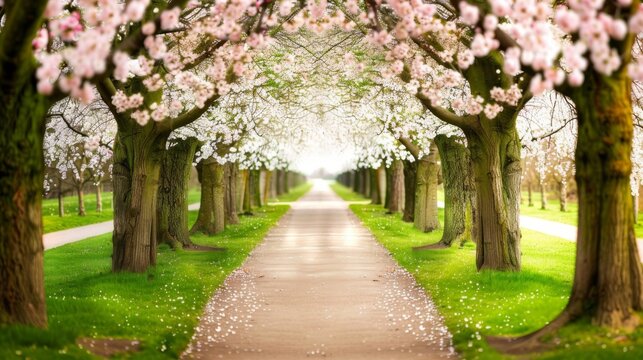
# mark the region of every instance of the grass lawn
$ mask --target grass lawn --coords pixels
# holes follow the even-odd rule
[[[258,208],[252,217],[242,216],[239,225],[230,226],[222,233],[213,237],[201,235],[191,237],[197,244],[227,247],[226,252],[201,252],[173,251],[165,247],[159,250],[158,265],[144,274],[110,273],[111,235],[105,235],[49,250],[45,254],[45,277],[49,323],[49,330],[43,330],[21,327],[0,327],[0,359],[85,359],[93,357],[74,344],[78,337],[110,337],[139,340],[142,344],[142,351],[129,355],[127,359],[176,359],[186,347],[207,301],[231,271],[240,266],[251,250],[260,243],[266,233],[287,210],[286,205]],[[191,223],[196,219],[196,212],[190,212]]]
[[[360,194],[353,192],[351,188],[346,187],[339,183],[333,182],[330,186],[343,200],[348,201],[370,201],[370,198],[365,197]]]
[[[548,205],[545,210],[541,210],[541,196],[540,192],[532,192],[532,199],[534,206],[528,206],[528,192],[522,192],[523,202],[521,205],[521,214],[524,215],[563,223],[571,225],[577,225],[578,209],[578,204],[574,201],[568,200],[566,212],[560,212],[560,201],[551,194],[547,196]],[[635,226],[635,231],[637,238],[643,238],[643,211],[638,216],[638,222]]]
[[[308,192],[313,186],[312,182],[306,182],[293,188],[291,188],[289,192],[278,197],[269,200],[269,203],[277,203],[292,202],[296,201]]]
[[[434,300],[454,337],[454,345],[464,359],[498,359],[507,357],[497,353],[486,344],[484,337],[490,335],[520,335],[538,329],[554,318],[565,305],[571,289],[574,258],[574,243],[524,229],[522,238],[523,270],[519,273],[477,272],[475,268],[475,246],[470,243],[463,248],[415,252],[411,248],[415,246],[436,242],[440,239],[441,232],[423,233],[414,228],[412,224],[402,222],[399,215],[387,215],[381,206],[353,204],[351,208],[355,213],[400,264],[413,274]],[[540,354],[535,358],[550,359],[643,359],[643,328],[631,334],[617,334],[595,329],[582,323],[564,329],[557,337],[560,344],[556,351]],[[444,214],[440,208],[441,220]]]
[[[78,216],[78,203],[77,196],[67,196],[63,198],[65,210],[65,217],[58,216],[58,201],[56,198],[52,199],[44,199],[42,205],[44,233],[48,233],[72,228],[111,220],[113,218],[112,199],[112,192],[103,192],[102,196],[103,204],[103,211],[99,213],[96,210],[96,196],[94,192],[85,194],[85,204],[86,216]],[[190,190],[188,197],[188,204],[198,202],[200,198],[200,188]]]

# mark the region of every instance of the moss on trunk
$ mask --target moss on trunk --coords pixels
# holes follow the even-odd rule
[[[113,271],[117,272],[122,271],[143,272],[156,263],[157,233],[157,210],[158,190],[162,158],[165,151],[168,134],[159,132],[155,123],[151,122],[143,127],[133,123],[119,125],[114,147],[113,181],[114,185],[114,221],[112,267]]]
[[[226,163],[224,175],[225,187],[225,202],[226,224],[238,224],[239,222],[237,201],[238,197],[237,184],[238,184],[239,170],[237,163]]]
[[[166,151],[162,161],[160,181],[159,185],[157,214],[158,218],[157,239],[159,243],[165,243],[174,248],[179,246],[188,247],[193,245],[189,237],[188,226],[188,208],[187,199],[189,187],[189,179],[193,160],[200,142],[194,138],[180,139]]]
[[[404,179],[403,162],[400,160],[394,160],[391,166],[390,177],[391,175],[390,188],[390,199],[388,203],[388,213],[398,213],[403,210],[404,188]]]
[[[475,178],[475,186],[477,195],[476,202],[477,211],[475,215],[476,231],[475,238],[479,241],[476,250],[476,265],[479,270],[483,269],[509,271],[520,271],[520,239],[519,216],[520,182],[521,177],[520,154],[521,146],[516,128],[506,129],[490,127],[480,127],[477,131],[466,131]]]
[[[46,113],[50,103],[37,93],[28,74],[20,74],[27,77],[22,83],[10,86],[3,83],[5,79],[0,76],[1,91],[0,96],[0,277],[0,324],[16,323],[43,327],[47,325],[43,272],[42,211],[41,207],[43,194],[44,170],[43,147]]]
[[[471,221],[471,212],[472,208],[471,201],[472,185],[470,181],[471,177],[469,165],[470,162],[468,149],[455,137],[448,137],[445,135],[439,135],[434,139],[439,151],[443,173],[445,198],[444,232],[442,237],[439,243],[445,247],[449,247],[455,242],[463,243],[466,239],[470,238],[470,234],[466,230],[471,229],[471,225],[466,223]]]
[[[418,177],[418,161],[405,160],[403,163],[404,169],[404,179],[405,195],[404,210],[402,220],[406,222],[414,222],[416,210],[416,192]]]
[[[643,281],[642,270],[634,232],[632,212],[633,206],[629,180],[632,168],[631,157],[633,130],[631,92],[631,81],[624,70],[608,78],[594,73],[587,76],[584,86],[572,93],[578,116],[578,139],[575,157],[579,213],[577,245],[576,268],[571,298],[566,310],[574,318],[588,313],[597,325],[615,328],[632,326],[638,323],[636,312],[643,309]]]
[[[415,195],[415,212],[414,223],[415,227],[424,232],[429,232],[438,229],[440,225],[438,218],[437,196],[438,178],[439,167],[438,162],[438,149],[433,141],[430,146],[430,153],[419,159],[417,166],[417,177]]]

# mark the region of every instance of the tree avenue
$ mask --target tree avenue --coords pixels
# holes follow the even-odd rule
[[[448,1],[350,0],[346,1],[156,0],[0,0],[0,202],[0,323],[47,327],[43,266],[43,195],[58,194],[58,216],[65,217],[63,193],[72,188],[78,200],[78,215],[87,216],[87,188],[96,190],[96,211],[103,211],[103,185],[113,186],[112,272],[144,273],[156,264],[159,243],[175,249],[200,249],[190,238],[196,234],[216,235],[301,182],[295,159],[312,146],[348,157],[338,181],[425,233],[442,232],[438,242],[417,247],[416,251],[438,251],[470,241],[475,244],[475,270],[521,272],[521,207],[549,209],[547,192],[554,188],[561,213],[569,213],[568,197],[578,198],[575,270],[569,302],[560,315],[539,330],[516,339],[492,338],[489,343],[503,350],[538,349],[543,338],[567,324],[588,317],[594,325],[616,329],[637,329],[643,304],[643,273],[635,233],[643,168],[643,137],[639,120],[643,66],[639,36],[643,30],[643,8],[638,0],[600,1]],[[196,222],[189,227],[188,204],[193,165],[202,190]],[[443,223],[438,204],[444,195]],[[532,201],[536,191],[541,203]]]

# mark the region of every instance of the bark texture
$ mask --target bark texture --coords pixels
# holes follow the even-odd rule
[[[486,269],[508,271],[519,271],[521,266],[520,257],[520,245],[519,210],[521,173],[520,154],[521,146],[517,131],[514,127],[508,128],[498,128],[482,126],[473,131],[469,130],[465,132],[469,146],[475,177],[475,186],[477,194],[476,202],[477,210],[474,221],[477,225],[475,237],[479,242],[476,248],[476,265],[479,270]],[[517,116],[516,112],[512,114],[502,116]]]
[[[390,171],[390,175],[391,179],[390,184],[390,199],[388,202],[388,213],[398,213],[403,210],[404,188],[404,177],[403,164],[401,160],[394,160],[391,166]]]
[[[403,222],[414,222],[416,209],[416,193],[418,177],[418,162],[416,161],[405,160],[403,163],[404,169],[404,181],[405,195],[404,210],[402,218]]]
[[[0,317],[0,325],[16,323],[41,327],[47,326],[43,273],[42,204],[44,172],[43,146],[46,114],[51,102],[37,93],[34,76],[36,69],[31,43],[42,23],[41,19],[47,0],[34,0],[25,2],[5,2],[3,24],[0,34]]]
[[[444,228],[443,235],[439,243],[446,247],[450,247],[455,242],[461,243],[471,236],[467,232],[467,221],[471,222],[471,209],[472,185],[469,163],[470,163],[468,149],[454,137],[448,137],[444,135],[439,135],[434,139],[439,151],[443,173],[445,197],[445,207]]]
[[[188,206],[187,199],[189,187],[189,179],[193,160],[200,141],[193,138],[178,141],[165,152],[162,162],[160,181],[158,192],[158,203],[157,212],[158,222],[157,239],[159,243],[169,244],[172,248],[183,247],[189,247],[193,245],[189,237],[188,226]]]
[[[0,324],[17,323],[43,327],[47,326],[43,273],[43,262],[42,221],[41,205],[43,193],[44,170],[43,149],[45,118],[48,105],[28,83],[22,89],[14,89],[17,93],[11,94],[11,89],[3,88],[0,92],[0,300]]]
[[[237,163],[227,163],[224,170],[225,192],[225,204],[226,224],[238,224],[239,222],[237,201],[238,197],[237,187],[239,174],[239,168]]]
[[[417,169],[417,182],[415,194],[415,216],[414,223],[415,227],[424,232],[429,232],[438,229],[440,225],[438,217],[437,197],[438,177],[439,168],[438,161],[439,157],[437,147],[433,141],[430,147],[430,153],[424,156],[418,160]]]
[[[567,185],[566,181],[560,181],[558,185],[559,185],[559,193],[560,211],[562,212],[566,212],[567,210]]]
[[[578,115],[578,139],[575,157],[576,161],[576,179],[578,187],[579,220],[578,225],[576,268],[571,298],[566,310],[573,317],[588,313],[597,325],[615,328],[634,326],[639,322],[636,313],[643,308],[643,283],[642,270],[634,232],[632,212],[633,208],[629,182],[632,166],[630,155],[632,147],[633,129],[631,96],[631,82],[624,70],[609,78],[593,73],[586,79],[584,86],[574,92],[572,98],[576,106]]]
[[[102,196],[103,186],[101,182],[96,183],[96,211],[100,214],[103,210],[103,201]]]
[[[78,209],[78,215],[81,216],[85,216],[86,214],[85,204],[84,197],[84,187],[82,184],[77,187],[77,191]]]
[[[382,204],[381,197],[381,187],[380,174],[379,176],[380,169],[370,169],[371,183],[371,187],[370,196],[372,204],[376,204],[377,205]]]
[[[200,166],[197,168],[201,182],[201,204],[197,220],[189,232],[194,233],[200,232],[210,235],[214,235],[224,230],[225,226],[225,200],[224,177],[224,165],[219,164],[215,159],[206,159],[201,161]]]
[[[155,123],[151,122],[144,127],[131,123],[119,126],[114,145],[113,181],[114,185],[114,222],[112,267],[113,271],[143,272],[156,263],[157,233],[157,200],[161,163],[165,150],[168,134],[159,132]]]
[[[62,182],[60,178],[58,180],[58,189],[57,193],[58,207],[58,216],[62,218],[65,214],[64,199],[62,189]]]

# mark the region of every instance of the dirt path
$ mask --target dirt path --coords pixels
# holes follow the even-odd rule
[[[241,268],[232,274],[215,294],[207,306],[192,342],[183,355],[184,359],[277,359],[281,360],[315,358],[352,359],[426,359],[456,357],[451,348],[451,337],[431,301],[407,272],[403,271],[352,214],[345,203],[330,189],[327,182],[317,181],[312,190],[299,201],[292,204],[292,209],[270,233]]]

